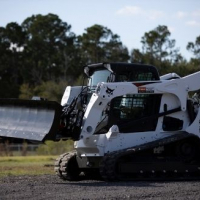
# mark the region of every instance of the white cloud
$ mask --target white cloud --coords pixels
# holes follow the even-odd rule
[[[200,17],[200,10],[195,10],[197,11],[192,12],[192,16],[196,17]]]
[[[164,13],[162,11],[152,10],[145,10],[139,7],[135,6],[126,6],[122,8],[116,12],[119,15],[133,16],[137,16],[144,17],[150,20],[154,20],[163,16],[164,16]]]
[[[189,26],[191,26],[200,27],[200,22],[194,21],[196,20],[190,20],[192,21],[188,21],[185,23]]]
[[[125,6],[125,7],[117,11],[117,14],[122,15],[142,15],[143,13],[142,9],[140,7],[134,6]]]
[[[152,10],[154,11],[150,11],[147,13],[147,17],[150,19],[154,20],[164,16],[164,13],[162,11],[158,11]]]
[[[176,13],[176,17],[179,19],[181,19],[189,15],[188,14],[187,12],[179,11]]]

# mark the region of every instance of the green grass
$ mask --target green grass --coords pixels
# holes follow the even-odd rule
[[[35,175],[50,174],[54,174],[54,171],[53,166],[55,159],[59,156],[28,156],[24,157],[20,156],[17,156],[13,157],[0,157],[0,178],[8,176],[12,176],[29,175]]]

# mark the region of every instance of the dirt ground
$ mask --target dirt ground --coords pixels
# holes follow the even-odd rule
[[[0,179],[0,200],[10,199],[14,200],[31,199],[38,200],[42,199],[55,200],[71,199],[75,200],[82,199],[80,200],[99,199],[99,200],[106,199],[163,199],[167,200],[172,199],[200,199],[200,181],[194,181],[162,182],[150,182],[152,181],[144,182],[107,182],[95,180],[84,180],[77,182],[71,182],[60,180],[57,176],[53,175],[43,175],[41,176],[20,176],[16,177],[12,176]]]

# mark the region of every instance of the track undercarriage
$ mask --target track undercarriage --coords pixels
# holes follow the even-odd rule
[[[200,140],[196,137],[182,134],[179,136],[177,136],[174,142],[170,142],[170,139],[161,141],[159,146],[154,143],[151,144],[138,146],[137,148],[131,148],[113,152],[107,154],[102,158],[98,169],[89,169],[79,168],[76,159],[76,152],[74,151],[70,153],[63,154],[55,163],[55,170],[58,176],[59,176],[63,179],[72,181],[90,178],[97,178],[100,172],[100,176],[103,180],[110,181],[114,181],[119,180],[123,181],[146,180],[192,180],[200,178],[200,161],[199,148]],[[87,177],[88,173],[91,176]]]

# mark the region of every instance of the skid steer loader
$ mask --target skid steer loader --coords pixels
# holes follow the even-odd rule
[[[84,176],[85,178],[94,177],[99,174],[105,180],[112,181],[117,180],[188,179],[196,179],[200,177],[200,102],[198,92],[200,88],[200,72],[195,73],[182,78],[173,72],[160,77],[157,70],[154,66],[137,64],[123,63],[100,63],[85,66],[84,71],[87,76],[88,84],[81,86],[67,87],[60,104],[56,102],[35,100],[0,99],[0,136],[4,138],[18,138],[41,142],[47,140],[74,139],[74,151],[64,153],[56,160],[54,169],[56,173],[60,178],[71,181],[80,179]]]

